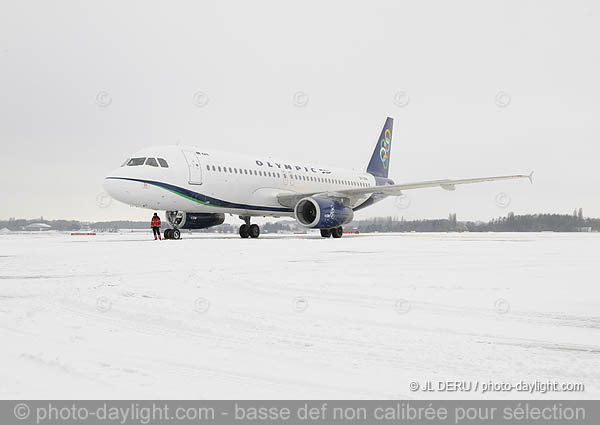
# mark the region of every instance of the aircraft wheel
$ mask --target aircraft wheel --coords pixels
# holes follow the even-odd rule
[[[321,229],[320,231],[321,235],[323,238],[327,238],[331,237],[332,233],[331,229]]]
[[[341,238],[343,234],[343,229],[341,226],[333,229],[331,229],[331,231],[333,238]]]
[[[239,233],[242,239],[243,238],[247,238],[250,236],[249,233],[249,226],[246,224],[242,224],[239,229]]]
[[[163,237],[164,235],[164,239],[171,239],[172,237],[172,229],[166,229],[164,232]]]
[[[248,231],[250,237],[253,238],[258,238],[260,234],[260,229],[258,225],[254,224],[251,224]]]
[[[173,229],[170,233],[173,239],[178,240],[180,239],[181,235],[180,230],[178,229]]]

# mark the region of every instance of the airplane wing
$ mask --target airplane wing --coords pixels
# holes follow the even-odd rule
[[[277,200],[283,206],[293,208],[298,201],[306,197],[318,195],[327,198],[339,200],[344,204],[350,203],[353,198],[359,198],[372,193],[384,194],[390,196],[400,196],[404,190],[438,187],[451,191],[455,190],[457,185],[486,182],[527,178],[533,184],[533,172],[528,175],[516,175],[460,179],[454,180],[448,179],[399,184],[363,188],[341,189],[332,191],[304,193],[288,192],[277,194]]]

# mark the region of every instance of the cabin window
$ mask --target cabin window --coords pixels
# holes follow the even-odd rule
[[[231,167],[229,167],[229,172],[232,173],[233,172]]]
[[[140,166],[144,164],[146,159],[145,157],[143,158],[133,158],[128,161],[127,166]]]
[[[207,165],[206,167],[209,172],[211,170],[210,165]]]
[[[221,166],[218,166],[218,171],[221,172],[222,171]]]

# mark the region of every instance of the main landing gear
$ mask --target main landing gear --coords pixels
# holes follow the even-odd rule
[[[250,224],[250,216],[240,216],[240,219],[244,220],[245,224],[241,225],[239,231],[241,238],[258,238],[260,234],[260,229],[258,225],[254,224]]]
[[[172,228],[174,229],[166,229],[164,232],[164,239],[170,239],[179,240],[181,236],[180,230],[176,228]]]
[[[336,238],[341,238],[343,235],[343,229],[340,225],[340,227],[329,229],[322,229],[320,230],[322,238],[327,238],[331,237]]]

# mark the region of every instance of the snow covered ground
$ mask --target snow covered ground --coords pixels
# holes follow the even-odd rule
[[[324,240],[314,235],[265,235],[257,240],[242,240],[233,235],[183,235],[185,240],[154,242],[148,232],[81,236],[53,233],[0,235],[0,398],[482,398],[600,398],[600,282],[598,278],[600,234],[414,234],[346,235],[340,240]],[[414,380],[423,385],[428,379],[490,382],[551,381],[586,384],[585,392],[537,394],[465,392],[436,393],[410,392],[409,383]]]

